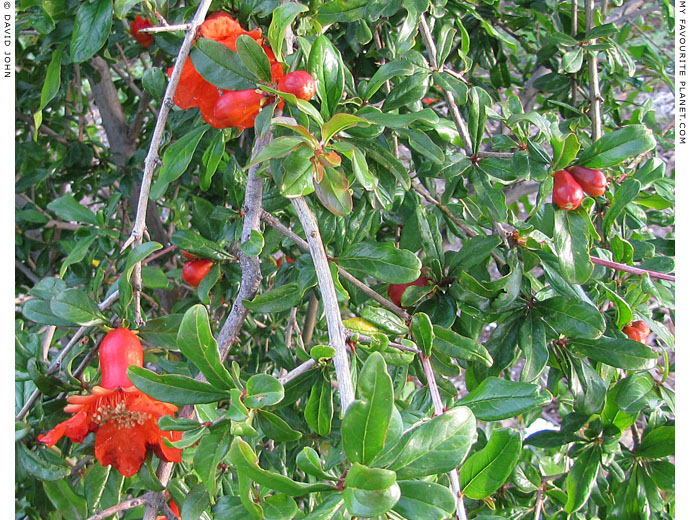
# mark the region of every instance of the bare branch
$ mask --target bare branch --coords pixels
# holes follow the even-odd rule
[[[304,198],[300,197],[291,200],[306,235],[315,269],[321,294],[328,327],[329,342],[336,352],[333,362],[336,374],[343,413],[354,399],[354,389],[350,374],[349,360],[344,335],[344,330],[339,306],[327,256],[320,235],[317,223]]]
[[[165,25],[145,28],[139,29],[139,32],[144,33],[159,33],[179,31],[185,31],[189,30],[192,26],[192,24],[187,23],[185,24]]]
[[[97,513],[94,515],[88,518],[88,520],[104,520],[120,512],[135,508],[140,506],[149,504],[150,501],[155,493],[149,492],[142,496],[124,501]]]
[[[35,274],[21,262],[17,259],[15,259],[15,267],[23,273],[29,280],[35,284],[39,282],[40,278]]]
[[[317,366],[317,362],[313,359],[309,359],[285,375],[279,378],[279,380],[283,385],[297,378],[308,371],[313,369]]]
[[[638,268],[615,262],[592,256],[591,259],[593,263],[599,265],[616,270],[642,276],[642,275],[647,274],[652,278],[667,280],[675,282],[675,276],[649,270]]]
[[[592,122],[592,140],[595,141],[601,138],[603,134],[601,105],[602,99],[600,88],[597,61],[597,51],[591,51],[588,56],[589,85],[590,87],[590,118]],[[586,29],[589,32],[594,26],[594,0],[584,0],[585,7]],[[593,44],[597,40],[591,40],[587,43]]]
[[[305,345],[311,344],[314,330],[317,319],[317,314],[319,306],[319,302],[314,291],[310,292],[309,300],[302,338]]]

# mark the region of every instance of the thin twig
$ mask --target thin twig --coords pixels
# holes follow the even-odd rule
[[[63,361],[78,341],[91,327],[81,326],[68,343],[51,363],[46,371],[47,376],[57,371]],[[36,389],[31,395],[15,418],[20,421],[24,419],[28,413],[31,407],[41,394],[40,390]],[[119,291],[115,290],[111,295],[98,305],[99,310],[103,311],[110,307],[116,301],[119,296]]]
[[[443,88],[443,94],[449,109],[450,113],[463,144],[464,149],[468,155],[472,155],[472,141],[466,124],[462,118],[452,93]],[[434,70],[440,70],[437,58],[437,50],[434,42],[424,14],[420,16],[419,28],[428,53],[431,66]]]
[[[122,511],[129,510],[149,503],[154,493],[150,492],[143,495],[143,496],[127,500],[103,510],[88,518],[88,520],[103,520]]]
[[[420,357],[434,408],[435,415],[440,416],[445,412],[444,408],[429,357],[421,353]],[[463,497],[458,474],[455,468],[448,473],[452,489],[457,501],[456,515],[458,520],[467,520]]]
[[[51,137],[56,141],[64,145],[69,145],[69,141],[62,136],[62,135],[48,127],[43,124],[39,128],[39,132]],[[31,117],[25,115],[18,111],[15,111],[15,118],[23,121],[33,126],[33,121]]]
[[[403,320],[408,321],[411,317],[407,312],[394,304],[376,292],[368,286],[356,278],[343,268],[338,265],[338,272],[341,277],[381,305],[395,314]],[[276,217],[265,211],[262,211],[261,218],[264,222],[292,240],[299,248],[306,252],[309,252],[309,246],[307,242],[286,226]]]
[[[314,216],[303,197],[292,199],[292,203],[306,235],[317,277],[327,323],[329,336],[329,342],[336,352],[333,360],[343,414],[354,399],[354,389],[350,373],[349,360],[340,310],[327,256],[320,235],[318,225]]]
[[[159,33],[179,31],[186,31],[192,27],[192,23],[188,23],[182,24],[158,26],[139,29],[139,32],[146,33]]]
[[[285,343],[287,348],[290,349],[292,344],[292,336],[295,329],[297,309],[297,307],[293,307],[291,310],[286,329],[286,338]]]
[[[616,270],[642,276],[642,275],[647,274],[652,278],[667,280],[675,282],[675,276],[649,270],[638,268],[615,262],[592,256],[591,259],[593,263],[599,265]]]
[[[571,0],[571,35],[574,39],[577,34],[578,30],[578,0]],[[573,107],[576,107],[577,99],[577,81],[575,75],[571,79],[571,103]]]
[[[31,282],[35,284],[39,282],[41,279],[22,263],[17,259],[15,259],[15,267],[21,271]]]
[[[146,224],[146,215],[153,174],[155,167],[159,161],[158,150],[163,134],[168,115],[173,105],[173,97],[181,76],[182,70],[196,36],[196,30],[202,23],[211,4],[211,0],[202,0],[189,27],[179,51],[161,106],[152,137],[148,153],[144,163],[144,167],[135,222],[130,236],[122,247],[123,251],[132,244],[136,247],[142,243]],[[141,265],[139,262],[135,267],[133,275],[133,291],[135,299],[135,322],[140,325],[142,321],[140,303],[141,281]]]
[[[543,481],[537,493],[535,505],[535,509],[534,520],[541,520],[541,514],[543,505],[545,488],[546,483]]]
[[[600,139],[603,134],[601,106],[602,99],[600,90],[597,61],[597,51],[589,51],[588,60],[589,79],[590,93],[590,118],[592,122],[592,142]],[[594,26],[594,0],[584,0],[586,24],[586,30],[589,32]],[[587,43],[593,44],[597,40],[591,40]]]
[[[297,378],[303,374],[311,370],[317,366],[317,362],[313,359],[309,359],[285,375],[279,378],[279,380],[283,385]]]
[[[45,363],[48,359],[48,351],[52,342],[53,337],[56,330],[56,326],[52,325],[54,326],[49,326],[47,330],[43,339],[41,350],[42,354],[42,358]]]

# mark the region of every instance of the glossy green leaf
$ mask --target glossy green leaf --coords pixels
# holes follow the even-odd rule
[[[646,370],[655,366],[658,355],[649,347],[633,340],[618,338],[602,337],[596,340],[586,339],[574,339],[568,342],[568,346],[578,353],[591,359],[619,368],[630,370]]]
[[[299,14],[308,10],[307,6],[293,2],[285,2],[273,11],[272,19],[269,27],[267,36],[271,47],[278,61],[283,61],[282,50],[284,40],[287,29]]]
[[[221,43],[201,37],[195,44],[194,48],[190,54],[190,58],[195,68],[206,81],[220,88],[227,90],[243,90],[256,88],[255,78],[242,62],[237,52],[231,50]]]
[[[551,142],[553,149],[552,171],[557,171],[563,169],[572,164],[580,149],[580,144],[575,134],[569,134],[563,139],[557,138],[556,136],[552,137]]]
[[[171,243],[188,252],[196,255],[202,258],[207,258],[220,261],[227,261],[235,258],[223,248],[218,245],[217,243],[204,238],[197,232],[191,229],[175,231],[171,237]]]
[[[52,463],[40,456],[38,452],[33,451],[28,448],[25,443],[20,442],[16,444],[16,456],[17,464],[21,464],[21,467],[34,477],[43,481],[57,481],[70,475],[70,468],[66,465],[60,465]]]
[[[195,364],[204,375],[209,383],[219,389],[230,389],[235,387],[234,383],[230,374],[221,362],[218,346],[210,327],[208,312],[203,305],[197,304],[187,310],[181,322],[177,338],[178,349],[191,361]]]
[[[74,63],[80,63],[86,61],[95,55],[105,43],[111,31],[113,8],[113,2],[109,0],[95,0],[91,2],[82,3],[77,11],[76,18],[72,34],[70,48],[70,54]]]
[[[636,198],[640,192],[641,186],[640,182],[635,179],[628,179],[617,188],[613,200],[604,217],[603,224],[603,228],[604,234],[608,236],[615,221],[623,212],[626,206]]]
[[[641,411],[656,395],[656,385],[654,379],[650,374],[645,372],[633,374],[619,383],[621,387],[617,397],[615,401],[617,406],[624,412],[628,414],[635,414]]]
[[[307,65],[307,70],[315,80],[318,95],[322,105],[322,114],[326,117],[334,114],[343,92],[345,81],[345,74],[339,52],[325,35],[319,35],[312,44]]]
[[[87,504],[85,499],[81,496],[77,495],[65,478],[60,480],[46,481],[42,482],[45,493],[48,498],[55,508],[65,520],[85,520],[87,517]]]
[[[344,498],[348,510],[352,515],[367,518],[383,514],[390,510],[398,501],[400,497],[400,489],[396,482],[396,474],[392,471],[367,467],[355,462],[349,471],[344,483],[345,487]]]
[[[445,354],[457,359],[461,359],[469,361],[477,361],[487,366],[493,365],[493,359],[485,347],[474,340],[460,335],[449,329],[434,325],[433,328],[435,336],[433,344],[434,348]]]
[[[456,505],[455,498],[451,490],[444,486],[431,482],[415,480],[398,481],[401,493],[400,499],[392,509],[406,518],[433,520],[442,520],[452,516],[455,511]]]
[[[601,461],[601,449],[597,446],[592,446],[580,454],[568,473],[566,483],[568,498],[565,508],[567,512],[571,513],[578,510],[585,504],[591,493]]]
[[[550,402],[552,398],[551,394],[537,385],[511,381],[495,377],[488,377],[457,403],[469,407],[478,419],[488,421],[493,421],[511,418],[527,412],[539,406],[544,406]]]
[[[354,275],[363,277],[372,276],[384,282],[401,284],[413,282],[420,276],[421,262],[417,256],[410,251],[395,248],[392,242],[381,243],[377,242],[360,242],[351,245],[341,256],[336,259],[337,263]]]
[[[210,188],[212,179],[217,170],[224,152],[225,148],[224,134],[220,132],[213,137],[211,142],[203,154],[202,161],[204,167],[199,177],[199,187],[202,191],[206,191]]]
[[[264,435],[273,440],[279,442],[290,442],[298,440],[302,437],[301,433],[291,428],[286,421],[275,414],[264,410],[259,410],[257,415],[258,425],[261,429]]]
[[[269,313],[287,310],[297,305],[302,298],[296,282],[292,282],[281,286],[256,296],[252,301],[243,300],[243,305],[250,310],[256,312]]]
[[[469,98],[469,109],[468,128],[472,142],[473,153],[475,154],[479,151],[485,129],[487,117],[486,108],[491,105],[491,99],[487,93],[481,87],[472,87]]]
[[[388,374],[386,364],[380,353],[374,352],[369,356],[362,369],[359,376],[358,386],[360,399],[353,401],[347,409],[342,425],[342,431],[347,433],[343,435],[343,448],[350,462],[359,462],[367,464],[383,449],[394,405],[392,380]]]
[[[322,380],[313,386],[305,407],[304,416],[307,423],[315,432],[322,436],[328,436],[331,430],[331,423],[333,415],[333,391],[329,381]]]
[[[580,154],[577,164],[588,168],[599,169],[614,167],[626,160],[647,152],[655,147],[656,141],[651,130],[643,125],[634,124],[625,126],[603,136]]]
[[[195,471],[200,477],[206,490],[210,496],[214,495],[217,481],[216,472],[218,464],[223,460],[229,449],[230,435],[229,424],[226,420],[226,424],[220,424],[213,428],[209,434],[202,438],[196,450],[193,460]]]
[[[237,54],[245,67],[256,79],[268,82],[271,82],[271,66],[267,55],[263,48],[252,38],[245,34],[241,34],[236,41]]]
[[[429,74],[423,70],[406,77],[393,87],[393,88],[387,95],[381,109],[384,112],[390,112],[420,100],[428,90],[429,80]]]
[[[203,513],[210,507],[210,498],[203,484],[198,484],[192,488],[186,496],[180,508],[181,520],[196,520],[201,518]]]
[[[302,146],[295,150],[282,160],[282,166],[284,173],[280,189],[280,194],[288,198],[294,198],[304,196],[313,192],[314,188],[312,179],[313,165],[310,160],[313,158],[313,152],[311,148]]]
[[[212,403],[229,398],[229,393],[215,389],[212,385],[184,376],[175,374],[165,375],[160,375],[146,369],[132,365],[128,370],[128,375],[133,384],[140,390],[151,397],[161,401],[181,405],[205,403]]]
[[[267,374],[255,374],[247,380],[246,389],[246,394],[244,400],[244,404],[250,408],[261,408],[274,405],[281,401],[284,396],[284,389],[281,383],[275,378]]]
[[[365,119],[352,114],[342,113],[337,113],[322,126],[321,138],[324,145],[328,144],[332,137],[338,134],[339,132],[358,125],[361,123],[368,123]]]
[[[572,211],[558,210],[554,211],[554,244],[563,276],[569,282],[575,284],[583,284],[588,280],[594,269],[589,253],[589,236],[588,229],[590,224],[588,223],[589,217],[582,207]]]
[[[460,406],[451,409],[431,420],[419,423],[406,431],[387,457],[387,468],[396,472],[398,479],[407,479],[440,474],[458,467],[464,459],[473,443],[476,430],[476,419],[468,407]]]
[[[549,354],[546,341],[544,322],[533,313],[529,313],[520,326],[518,338],[518,343],[525,357],[525,363],[522,370],[521,377],[521,381],[529,383],[538,379],[546,367],[548,360]]]
[[[675,426],[659,426],[651,431],[645,433],[639,446],[634,452],[636,456],[652,459],[657,459],[673,455],[675,454]]]
[[[107,319],[101,312],[95,302],[83,291],[79,289],[68,289],[53,298],[50,302],[50,309],[54,315],[67,321],[84,326],[89,326],[100,325],[106,323]]]
[[[38,131],[42,122],[42,111],[57,94],[59,90],[61,82],[61,68],[63,49],[63,44],[53,51],[50,62],[46,71],[46,76],[41,91],[41,95],[39,108],[34,114],[34,140],[37,140]]]
[[[308,484],[294,481],[280,474],[262,469],[259,465],[257,456],[249,445],[239,437],[235,437],[231,443],[230,452],[230,460],[235,467],[238,473],[268,488],[285,494],[289,496],[300,496],[315,492],[326,491],[331,491],[335,488],[328,484]]]
[[[463,492],[468,497],[478,500],[489,496],[499,489],[508,478],[517,464],[522,447],[520,434],[512,429],[502,429],[493,431],[485,447],[471,455],[463,465],[460,471],[460,479]]]
[[[428,315],[421,312],[414,315],[410,323],[410,330],[417,344],[426,356],[430,356],[435,339],[434,328]]]
[[[603,317],[597,308],[582,301],[560,296],[556,296],[538,303],[535,307],[537,311],[555,331],[569,338],[577,338],[596,339],[602,335],[606,327]]]
[[[348,215],[352,210],[353,205],[352,196],[352,191],[349,187],[349,182],[346,175],[339,169],[328,167],[323,167],[323,179],[319,182],[314,181],[314,191],[321,203],[330,211],[334,214],[340,216]]]
[[[384,64],[380,67],[378,69],[368,82],[366,90],[363,97],[366,100],[370,99],[381,87],[385,82],[395,77],[408,76],[414,72],[414,68],[411,63],[404,61],[392,61]]]
[[[262,252],[264,245],[264,238],[262,234],[258,231],[252,230],[249,240],[245,241],[240,244],[240,250],[248,257],[256,257]]]
[[[94,225],[98,225],[98,221],[96,215],[90,210],[78,202],[73,195],[68,193],[48,203],[47,207],[63,220],[68,221],[82,222]]]
[[[296,464],[301,470],[308,474],[324,480],[338,480],[333,476],[328,474],[323,470],[321,460],[317,452],[312,448],[305,446],[296,457]]]
[[[153,184],[151,188],[151,200],[159,200],[165,193],[170,183],[174,181],[184,174],[191,161],[195,151],[201,139],[209,128],[205,125],[192,130],[173,143],[165,150],[162,160],[163,164],[161,168],[157,179]]]

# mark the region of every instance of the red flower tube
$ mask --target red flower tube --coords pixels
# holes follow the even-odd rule
[[[136,39],[138,43],[144,47],[147,47],[154,43],[154,36],[149,33],[138,32],[142,29],[153,27],[150,21],[137,15],[135,18],[135,20],[130,23],[130,34]]]
[[[109,332],[101,343],[99,353],[102,375],[102,386],[94,386],[90,395],[72,395],[67,398],[68,404],[64,410],[75,415],[71,418],[58,424],[45,435],[39,435],[38,440],[49,446],[54,446],[64,435],[74,442],[81,443],[89,433],[96,432],[95,457],[104,466],[111,465],[127,478],[136,474],[144,461],[148,449],[153,450],[160,459],[171,462],[181,462],[181,449],[167,447],[163,439],[173,441],[181,439],[182,432],[161,431],[157,422],[164,414],[173,416],[177,409],[174,405],[158,401],[144,394],[132,385],[127,375],[128,366],[143,366],[143,349],[137,337],[129,329],[120,328]]]

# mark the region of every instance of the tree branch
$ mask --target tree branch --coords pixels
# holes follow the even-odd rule
[[[642,275],[647,274],[652,278],[667,280],[675,282],[675,276],[649,270],[638,268],[615,262],[592,256],[591,259],[594,264],[599,265],[616,270],[642,276]]]
[[[300,197],[291,200],[306,235],[315,269],[321,294],[328,327],[329,343],[337,351],[333,360],[343,414],[354,399],[354,390],[350,370],[347,348],[344,338],[344,330],[339,306],[327,256],[320,235],[317,223],[304,198]]]
[[[302,337],[303,343],[308,346],[311,343],[315,326],[317,319],[317,315],[319,306],[319,302],[314,291],[310,291],[309,300]]]
[[[444,413],[444,408],[429,357],[420,353],[420,357],[430,393],[435,413],[438,416]],[[452,489],[457,501],[456,515],[458,520],[467,520],[465,509],[464,502],[457,470],[453,469],[448,473]]]
[[[589,83],[590,89],[590,116],[592,123],[592,140],[596,142],[603,134],[601,103],[602,99],[600,90],[597,61],[597,51],[591,51],[588,56]],[[584,0],[585,7],[586,29],[589,32],[594,26],[594,0]],[[596,41],[591,39],[588,43],[593,43]]]
[[[87,519],[90,520],[104,520],[120,512],[132,509],[144,505],[148,505],[152,499],[153,492],[148,492],[142,496],[124,501],[99,512]]]

